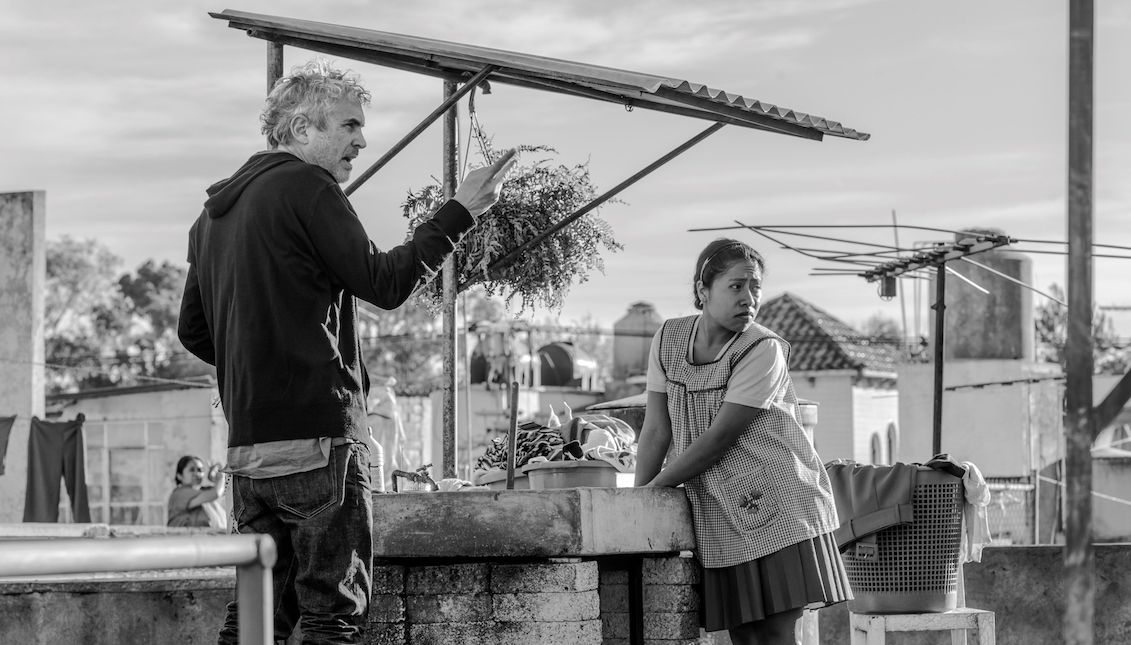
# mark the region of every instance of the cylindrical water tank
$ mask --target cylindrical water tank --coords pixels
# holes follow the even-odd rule
[[[631,305],[625,315],[614,323],[613,352],[613,379],[623,380],[632,376],[645,375],[648,362],[648,354],[652,338],[663,322],[651,303],[645,302],[636,302]]]
[[[944,359],[1016,359],[1032,361],[1034,357],[1034,340],[1032,291],[993,272],[965,261],[949,261],[946,266],[989,292],[983,293],[955,275],[949,273],[945,282],[946,294]],[[1032,260],[1025,254],[1000,248],[972,255],[969,259],[1025,284],[1032,284]],[[976,229],[956,234],[956,240],[979,234],[1003,234],[995,229]],[[934,303],[936,274],[932,273],[929,300]],[[931,324],[932,344],[934,340],[934,315],[932,311]]]

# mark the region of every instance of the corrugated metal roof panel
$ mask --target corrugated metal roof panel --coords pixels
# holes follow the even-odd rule
[[[607,67],[478,46],[367,29],[229,10],[209,15],[228,21],[230,27],[245,30],[254,37],[333,55],[454,80],[476,73],[486,65],[495,65],[499,69],[490,76],[490,81],[621,103],[628,106],[651,109],[818,140],[825,134],[862,141],[870,138],[869,134],[845,127],[838,122],[682,80]]]

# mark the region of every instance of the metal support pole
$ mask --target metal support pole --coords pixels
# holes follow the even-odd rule
[[[934,365],[934,400],[932,433],[932,456],[941,453],[944,382],[945,313],[946,277],[946,265],[943,261],[936,267],[936,293],[933,308],[935,312]]]
[[[483,82],[497,67],[492,65],[488,65],[451,94],[446,93],[443,102],[395,144],[381,157],[355,179],[344,191],[347,196],[356,191],[362,184],[376,173],[437,119],[455,109],[455,104],[466,94]],[[450,85],[454,88],[457,84],[452,81],[445,81],[445,88]]]
[[[443,451],[442,478],[454,478],[456,474],[456,437],[458,366],[456,358],[457,336],[457,285],[458,281],[456,255],[454,250],[442,264],[443,365],[444,374],[442,383],[443,405],[442,447]],[[456,103],[450,100],[457,92],[457,84],[452,81],[443,81],[445,104],[451,105],[444,114],[443,141],[443,187],[445,199],[451,199],[456,191],[458,180],[458,140],[457,123],[458,111]]]
[[[507,441],[507,455],[506,490],[514,489],[515,467],[516,463],[519,385],[518,380],[509,382],[508,391],[509,419]]]
[[[1095,565],[1092,544],[1092,466],[1091,449],[1093,438],[1093,373],[1094,365],[1092,332],[1093,288],[1093,205],[1093,43],[1094,17],[1092,0],[1071,0],[1069,12],[1068,147],[1068,256],[1067,279],[1068,315],[1066,354],[1066,486],[1064,500],[1066,511],[1064,643],[1071,645],[1092,645],[1094,636],[1094,589]]]
[[[275,544],[269,536],[256,536],[262,539],[257,542],[260,556],[253,562],[239,566],[237,570],[237,597],[239,633],[239,642],[243,645],[269,645],[274,642],[274,604],[272,600],[272,570],[275,560]],[[269,543],[266,547],[263,538]],[[269,552],[269,557],[263,557]]]
[[[267,46],[267,92],[270,93],[276,83],[283,75],[284,62],[283,55],[283,45],[273,41],[268,41]]]

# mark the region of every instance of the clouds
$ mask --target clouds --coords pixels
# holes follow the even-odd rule
[[[749,223],[889,223],[894,208],[901,223],[943,227],[993,225],[1015,236],[1064,238],[1065,28],[1063,2],[1008,0],[988,5],[973,0],[923,4],[868,0],[582,0],[547,4],[523,0],[380,2],[379,10],[366,0],[249,0],[238,8],[249,11],[448,40],[677,77],[843,122],[874,134],[867,144],[828,138],[822,144],[729,126],[622,193],[623,204],[610,204],[601,210],[627,248],[607,258],[607,275],[575,288],[563,313],[568,320],[592,313],[611,325],[632,301],[652,300],[663,315],[687,313],[690,268],[700,247],[720,234],[747,239],[768,253],[771,293],[787,289],[851,321],[890,306],[875,299],[875,288],[856,278],[814,278],[808,275],[815,262],[747,233],[687,233],[687,228]],[[230,28],[207,14],[220,8],[197,1],[15,2],[0,23],[0,118],[8,124],[0,157],[0,190],[48,189],[48,236],[99,237],[133,267],[150,258],[182,262],[187,228],[199,210],[204,187],[228,173],[263,144],[257,118],[265,89],[265,43]],[[709,124],[641,110],[503,86],[477,97],[475,107],[498,145],[552,144],[566,165],[587,162],[598,187],[608,189]],[[1097,7],[1097,233],[1128,244],[1131,88],[1120,80],[1127,76],[1128,45],[1120,38],[1131,14],[1120,2]],[[374,94],[360,167],[371,163],[441,101],[438,79],[339,60],[359,74]],[[432,127],[352,198],[369,233],[385,249],[404,237],[398,205],[404,194],[439,173],[439,127]],[[1126,269],[1117,261],[1097,264],[1097,297],[1115,298],[1112,286]],[[1035,259],[1035,281],[1063,283],[1063,258]],[[314,55],[286,47],[288,68]]]

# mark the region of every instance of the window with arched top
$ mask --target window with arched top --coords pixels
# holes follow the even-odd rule
[[[884,464],[882,441],[879,433],[873,433],[871,441],[871,464]]]
[[[894,423],[889,423],[887,429],[887,450],[888,462],[893,464],[897,462],[899,453],[898,446],[898,436],[896,426]]]

